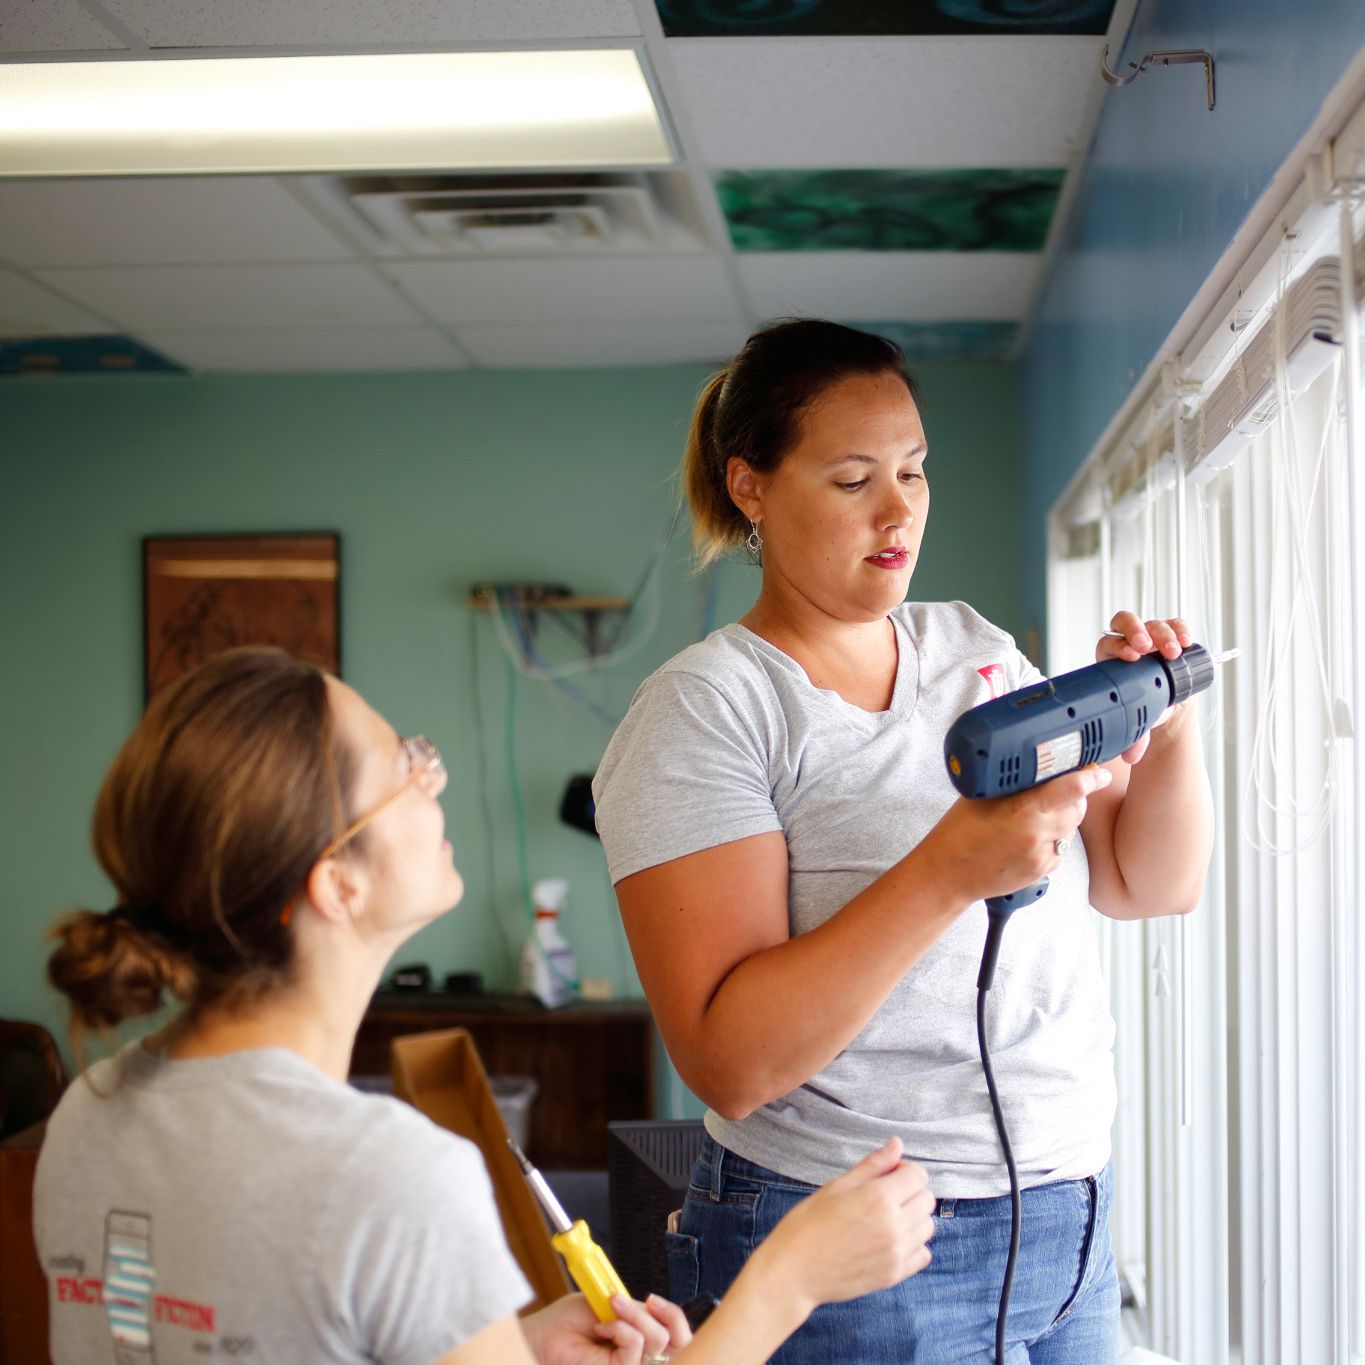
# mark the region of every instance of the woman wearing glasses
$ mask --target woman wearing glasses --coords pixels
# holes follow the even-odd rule
[[[276,650],[245,649],[214,658],[157,696],[113,763],[95,807],[94,849],[120,900],[111,913],[75,912],[57,925],[49,979],[71,999],[75,1037],[157,1011],[168,991],[183,1007],[171,1024],[94,1066],[67,1094],[50,1122],[34,1192],[37,1247],[49,1280],[54,1362],[185,1363],[209,1354],[298,1363],[379,1361],[394,1365],[632,1365],[673,1355],[692,1364],[763,1359],[819,1303],[895,1282],[926,1264],[930,1201],[923,1174],[890,1144],[812,1200],[692,1343],[679,1309],[660,1300],[617,1303],[618,1320],[600,1326],[577,1295],[518,1321],[531,1292],[508,1250],[479,1152],[392,1099],[362,1094],[344,1085],[355,1032],[387,961],[403,940],[459,902],[463,890],[437,799],[447,780],[438,752],[424,739],[403,739],[348,686]]]

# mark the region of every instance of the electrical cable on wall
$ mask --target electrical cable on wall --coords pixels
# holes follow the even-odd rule
[[[649,611],[644,627],[628,645],[605,654],[589,654],[584,659],[573,660],[552,666],[537,666],[519,649],[507,620],[505,605],[496,594],[489,598],[489,611],[499,643],[517,672],[530,680],[549,682],[583,673],[609,668],[631,657],[647,644],[657,626],[659,611],[657,589],[652,579],[637,602],[644,602]]]
[[[484,850],[489,889],[487,903],[489,916],[496,930],[506,961],[513,960],[515,950],[498,910],[495,826],[492,812],[488,762],[484,742],[486,730],[483,712],[479,665],[478,634],[472,613],[469,619],[470,696],[474,712],[475,729],[476,784],[478,791],[484,838]]]
[[[664,534],[652,549],[630,600],[630,606],[619,629],[606,652],[551,666],[535,663],[517,644],[507,620],[508,609],[517,609],[515,601],[502,602],[499,592],[489,596],[488,607],[500,645],[519,674],[536,681],[553,681],[586,672],[609,668],[635,655],[652,639],[661,615],[660,571],[665,550],[674,532],[678,515],[675,511]],[[616,648],[621,634],[643,604],[646,612],[642,625],[628,644]]]
[[[547,682],[613,731],[622,718],[605,708],[546,664],[536,648],[526,613],[515,605],[509,613],[516,638],[516,649],[529,663],[531,671],[519,669],[523,675]],[[496,606],[490,603],[491,609],[496,610]]]
[[[509,794],[512,800],[519,889],[524,907],[530,918],[534,919],[527,847],[526,821],[516,754],[516,733],[517,673],[509,656],[505,664],[506,699],[504,737],[506,766],[508,773]]]
[[[486,605],[506,668],[506,722],[504,742],[517,860],[518,894],[526,914],[535,924],[535,909],[529,863],[528,825],[517,761],[518,678],[551,685],[554,692],[613,732],[622,718],[569,679],[586,672],[602,673],[639,653],[652,640],[661,618],[661,573],[665,554],[679,523],[679,511],[675,507],[665,529],[648,554],[619,623],[600,652],[594,652],[594,630],[590,627],[583,636],[568,627],[563,610],[591,612],[594,606],[556,608],[555,597],[528,597],[524,587],[480,587],[477,605]],[[586,657],[555,664],[548,662],[536,640],[537,621],[546,617],[590,649]],[[713,627],[718,595],[713,575],[705,579],[701,624],[703,636]],[[471,612],[471,662],[476,658],[477,623]],[[476,723],[484,730],[475,677]],[[623,960],[618,961],[623,984],[631,978]],[[491,842],[491,817],[485,804],[486,834]],[[620,641],[633,622],[635,628],[627,644]],[[550,969],[563,980],[577,987],[550,962]],[[624,948],[624,940],[617,936],[618,960]]]

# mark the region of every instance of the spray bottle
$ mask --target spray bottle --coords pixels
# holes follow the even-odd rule
[[[546,878],[536,882],[532,889],[535,919],[533,928],[523,947],[521,957],[521,976],[523,987],[550,1008],[565,1004],[576,998],[578,985],[574,953],[560,931],[558,920],[567,895],[568,885],[564,879]]]

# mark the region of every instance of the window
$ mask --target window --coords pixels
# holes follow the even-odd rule
[[[1218,842],[1202,905],[1193,917],[1098,927],[1118,1027],[1114,1247],[1131,1295],[1130,1332],[1141,1344],[1190,1365],[1344,1362],[1365,1356],[1365,1106],[1358,1066],[1365,1049],[1365,966],[1359,859],[1365,768],[1356,735],[1365,723],[1365,479],[1359,344],[1360,214],[1318,202],[1291,234],[1267,245],[1265,302],[1248,318],[1245,298],[1204,334],[1233,341],[1220,355],[1174,356],[1165,383],[1138,405],[1119,437],[1092,456],[1051,518],[1048,661],[1055,672],[1080,666],[1115,608],[1131,606],[1146,617],[1183,615],[1209,648],[1241,650],[1198,704],[1217,808]]]

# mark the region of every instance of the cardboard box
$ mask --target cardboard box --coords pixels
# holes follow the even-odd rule
[[[475,1143],[481,1150],[491,1181],[508,1244],[538,1299],[523,1311],[534,1311],[572,1290],[561,1260],[551,1243],[548,1228],[518,1163],[507,1145],[508,1133],[498,1109],[483,1066],[468,1032],[460,1028],[396,1037],[392,1043],[392,1071],[395,1095],[413,1105],[438,1125]]]

